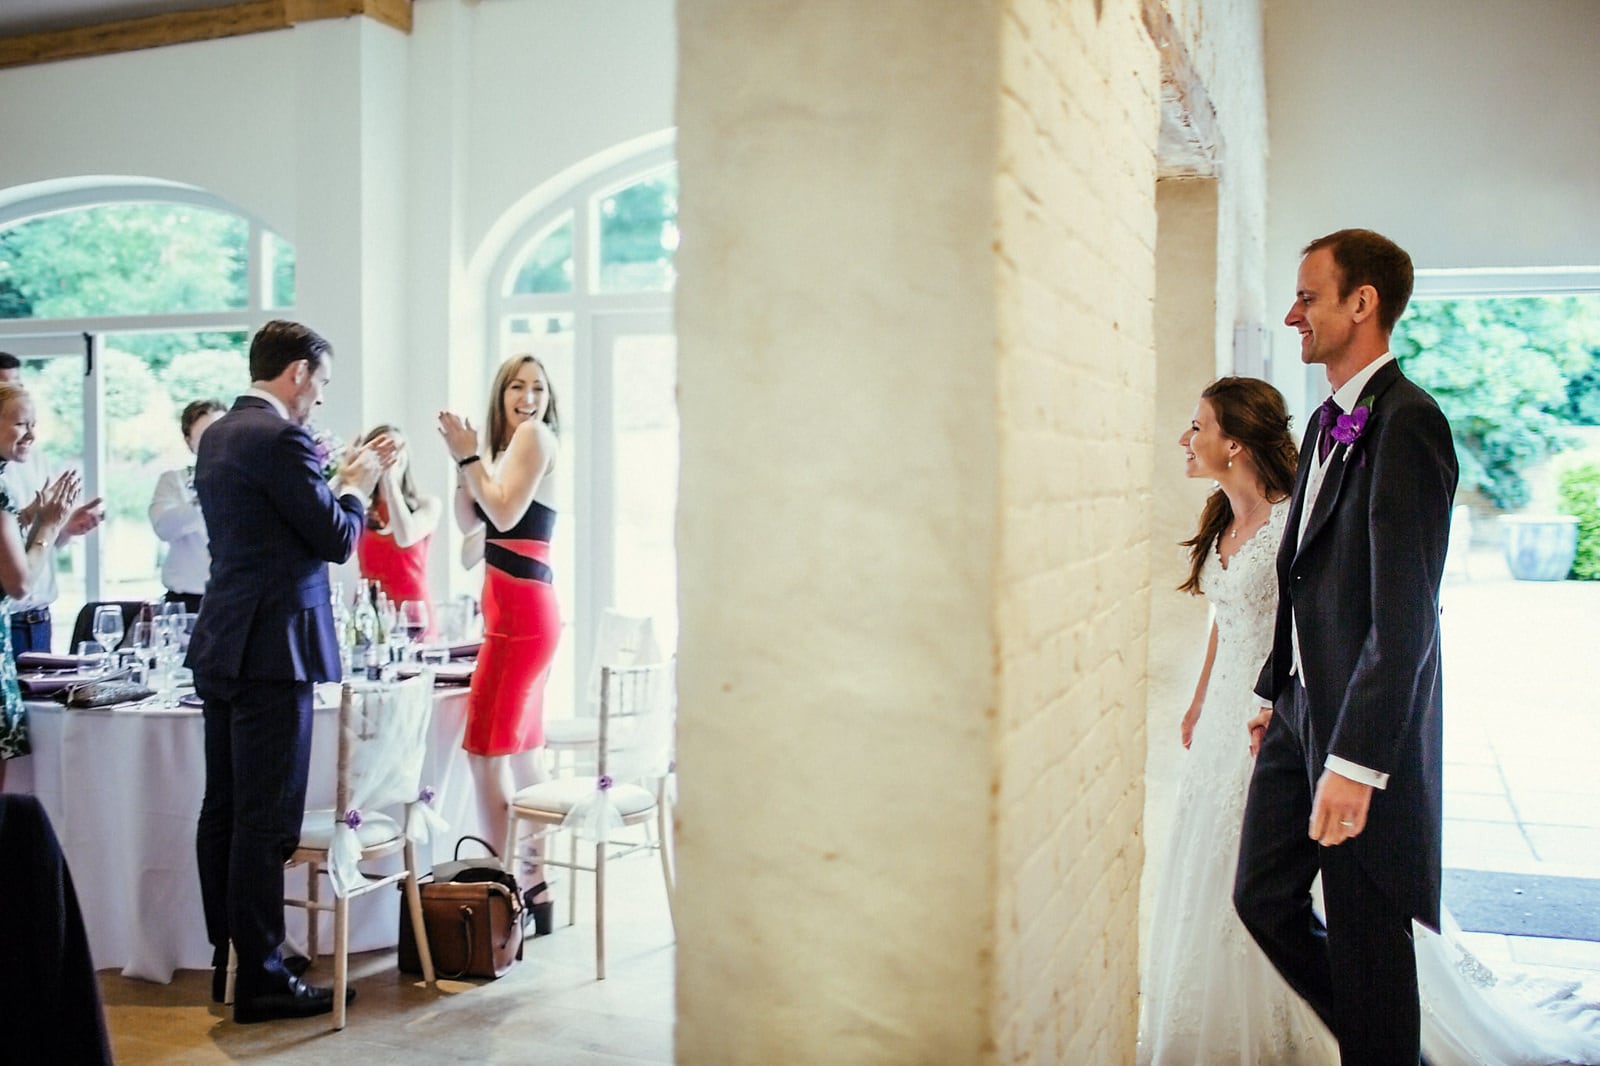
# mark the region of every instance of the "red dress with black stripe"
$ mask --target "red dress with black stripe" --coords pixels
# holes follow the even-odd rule
[[[543,698],[547,674],[559,641],[561,622],[549,562],[556,511],[536,501],[511,529],[500,531],[478,510],[486,522],[485,577],[482,601],[484,640],[471,681],[463,748],[469,753],[488,756],[512,754],[543,746]]]

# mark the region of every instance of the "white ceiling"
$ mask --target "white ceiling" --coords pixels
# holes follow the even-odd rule
[[[65,29],[150,15],[230,5],[236,0],[0,0],[0,37]]]

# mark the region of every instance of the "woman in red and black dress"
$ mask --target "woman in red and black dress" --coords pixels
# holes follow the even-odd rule
[[[406,601],[430,602],[427,574],[427,557],[430,538],[437,525],[442,509],[438,497],[419,495],[409,472],[409,448],[402,433],[393,425],[379,425],[364,436],[363,445],[385,436],[395,444],[395,462],[382,473],[368,506],[366,524],[355,547],[362,578],[375,581],[395,607]],[[426,637],[431,640],[437,625],[430,609]]]
[[[560,633],[560,617],[550,570],[550,541],[556,519],[554,469],[558,448],[556,399],[543,366],[533,355],[515,355],[504,363],[494,379],[487,419],[488,453],[480,454],[478,433],[464,417],[440,411],[438,427],[459,470],[453,508],[462,531],[470,535],[483,527],[485,576],[482,600],[484,640],[472,679],[463,745],[476,782],[482,823],[491,840],[504,841],[509,820],[509,803],[516,790],[543,779],[543,691]],[[540,933],[548,931],[551,908],[539,865],[527,871],[533,884],[526,894]]]

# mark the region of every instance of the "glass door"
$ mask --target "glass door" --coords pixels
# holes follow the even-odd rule
[[[679,425],[676,398],[676,340],[669,315],[652,313],[597,315],[593,352],[597,372],[607,377],[600,395],[610,396],[605,411],[597,412],[605,422],[605,431],[598,435],[594,503],[597,608],[613,605],[624,613],[651,616],[662,650],[670,655],[676,650],[677,610],[675,531],[679,453]]]

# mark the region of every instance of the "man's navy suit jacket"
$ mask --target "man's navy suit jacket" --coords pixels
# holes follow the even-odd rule
[[[211,572],[185,662],[196,674],[215,678],[317,682],[341,679],[339,647],[331,610],[328,563],[342,563],[350,556],[364,521],[364,506],[350,494],[335,496],[326,484],[312,437],[304,427],[280,416],[267,400],[246,394],[203,435],[197,454],[195,488],[210,536]]]

